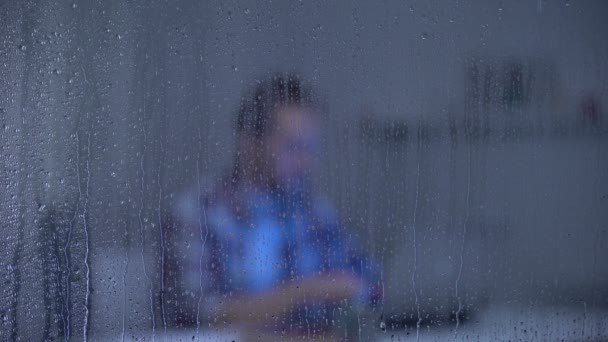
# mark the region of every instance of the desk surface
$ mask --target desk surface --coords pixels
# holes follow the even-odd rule
[[[421,327],[418,332],[418,341],[603,341],[608,341],[608,311],[604,311],[588,308],[582,303],[580,308],[566,307],[541,307],[493,306],[480,313],[477,318],[462,324],[456,331],[454,326],[442,328],[434,327]],[[201,330],[197,333],[193,328],[184,330],[169,330],[166,334],[161,330],[156,330],[153,338],[150,331],[137,336],[125,336],[124,341],[255,341],[290,340],[282,337],[262,335],[258,332],[251,332],[241,331],[237,329],[217,331]],[[381,332],[378,326],[378,332],[373,334],[371,340],[380,341],[417,341],[417,333],[415,328],[407,330]],[[120,334],[94,340],[122,340],[122,334]],[[326,337],[315,340],[333,341],[338,340],[344,340],[342,336]],[[301,337],[292,340],[304,341],[309,339],[305,337]],[[359,336],[352,336],[349,340],[357,341]]]

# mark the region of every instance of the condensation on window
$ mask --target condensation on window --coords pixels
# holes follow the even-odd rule
[[[66,2],[8,1],[0,5],[0,182],[1,252],[0,339],[9,341],[106,340],[274,340],[305,339],[385,341],[410,340],[453,340],[598,341],[608,339],[608,220],[607,25],[608,3],[601,1],[404,1],[323,3],[300,1],[89,1]]]

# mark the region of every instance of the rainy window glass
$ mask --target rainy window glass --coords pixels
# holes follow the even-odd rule
[[[198,341],[306,340],[353,341],[445,340],[608,341],[608,70],[608,1],[402,1],[321,3],[312,1],[82,1],[4,1],[0,6],[0,214],[3,237],[0,241],[0,341],[120,340],[125,341]]]

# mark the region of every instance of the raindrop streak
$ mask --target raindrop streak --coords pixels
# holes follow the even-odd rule
[[[61,263],[59,259],[60,257],[59,253],[55,254],[54,259],[56,264],[55,266],[55,270],[56,274],[61,274],[61,269],[60,267]],[[64,327],[66,326],[66,322],[64,314],[64,309],[66,304],[62,302],[61,304],[60,302],[61,308],[61,318],[62,326]],[[61,285],[59,279],[58,279],[56,283],[57,289],[61,289]],[[56,234],[54,234],[52,238],[56,240],[58,239]],[[65,340],[65,335],[64,338]]]
[[[145,239],[143,219],[144,204],[145,182],[145,177],[144,162],[145,158],[147,137],[145,127],[144,125],[143,130],[143,146],[140,164],[141,177],[140,182],[140,192],[141,196],[140,201],[140,207],[138,215],[139,220],[141,244],[141,259],[145,278],[146,277],[151,283],[151,280],[146,268],[145,258],[144,254],[145,244]],[[152,327],[152,338],[154,341],[155,335],[155,320],[152,288],[150,285],[150,304]],[[145,97],[144,99],[144,116],[145,114]]]
[[[161,307],[161,312],[162,318],[165,337],[166,338],[167,327],[164,303],[164,278],[165,256],[164,235],[163,235],[161,206],[162,198],[161,170],[162,166],[162,157],[163,149],[162,140],[163,139],[159,140],[160,154],[159,163],[157,173],[157,179],[159,191],[158,198],[158,220],[160,237],[161,257],[161,287],[160,291]]]
[[[358,335],[359,341],[363,340],[361,338],[362,329],[361,324],[360,309],[358,309],[357,312],[357,317],[358,331]],[[363,282],[363,276],[362,276],[364,268],[363,265],[363,260],[361,260],[360,263],[360,269],[361,271],[360,276],[360,280],[362,284]]]
[[[463,227],[462,242],[461,246],[460,265],[459,270],[455,284],[455,295],[457,299],[458,303],[458,308],[456,314],[456,320],[455,335],[457,335],[457,331],[459,327],[460,321],[460,316],[462,309],[462,302],[459,293],[459,283],[461,278],[464,262],[464,250],[466,238],[467,230],[467,225],[469,217],[470,203],[469,199],[470,197],[471,171],[471,144],[469,141],[468,152],[468,163],[467,182],[466,205],[465,215]]]
[[[128,231],[128,225],[129,224],[125,223],[125,238],[127,242],[127,247],[125,247],[125,265],[123,275],[123,303],[122,324],[122,328],[121,341],[124,342],[125,338],[126,313],[127,307],[127,292],[126,279],[129,263],[129,247],[128,238],[129,240]]]
[[[385,313],[384,309],[385,297],[385,290],[384,269],[384,256],[382,256],[380,269],[381,275],[380,273],[382,288],[381,311],[381,319],[380,326],[383,332],[386,332]]]
[[[419,341],[419,332],[421,320],[420,312],[420,308],[416,285],[417,269],[418,260],[417,255],[417,235],[416,220],[418,204],[419,193],[420,171],[420,142],[418,142],[417,162],[416,185],[416,190],[414,211],[413,224],[413,228],[414,258],[414,269],[412,275],[412,285],[415,298],[415,302],[417,314],[416,331],[416,340]]]
[[[587,316],[587,305],[585,301],[581,302],[583,303],[584,309],[582,321],[582,330],[581,334],[583,341],[585,338],[585,327]]]
[[[85,236],[85,252],[84,261],[86,269],[86,280],[85,305],[84,328],[83,326],[84,340],[85,342],[87,339],[88,328],[89,308],[90,284],[90,268],[88,259],[89,253],[89,240],[87,216],[88,200],[89,194],[90,172],[90,161],[91,131],[87,136],[87,148],[86,171],[87,174],[85,190],[85,196],[84,200],[82,217],[83,221],[83,225]],[[87,115],[87,122],[89,122],[88,113]]]
[[[80,173],[80,140],[77,126],[76,131],[76,169],[78,192],[79,192],[75,210],[68,229],[68,235],[63,249],[67,273],[65,280],[66,295],[65,296],[65,315],[66,317],[64,327],[64,341],[69,341],[71,333],[71,325],[70,321],[71,317],[70,304],[70,280],[71,272],[70,259],[68,255],[68,251],[71,240],[74,223],[79,211],[79,206],[82,196]]]
[[[310,340],[310,326],[308,318],[309,314],[308,313],[308,306],[306,306],[305,309],[305,315],[306,319],[305,320],[307,327],[307,340]],[[359,341],[360,339],[360,334],[359,336]],[[359,330],[360,332],[360,329]]]
[[[201,242],[201,253],[199,261],[199,282],[200,294],[198,299],[197,308],[197,313],[196,317],[197,325],[196,332],[197,340],[199,339],[200,323],[200,305],[202,300],[203,294],[203,263],[205,248],[206,243],[209,232],[207,221],[205,204],[201,200],[202,195],[201,191],[200,172],[200,151],[202,150],[201,135],[200,126],[198,130],[199,145],[196,168],[197,173],[198,195],[198,202],[200,207],[198,220],[199,226],[199,235]],[[203,219],[204,221],[205,230],[205,234],[203,237]],[[201,219],[201,213],[203,217]]]

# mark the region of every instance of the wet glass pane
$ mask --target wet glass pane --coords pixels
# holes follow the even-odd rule
[[[0,213],[3,237],[0,241],[0,339],[9,341],[106,340],[324,340],[608,341],[608,124],[607,1],[403,1],[322,3],[303,1],[7,1],[0,5],[0,182]]]

